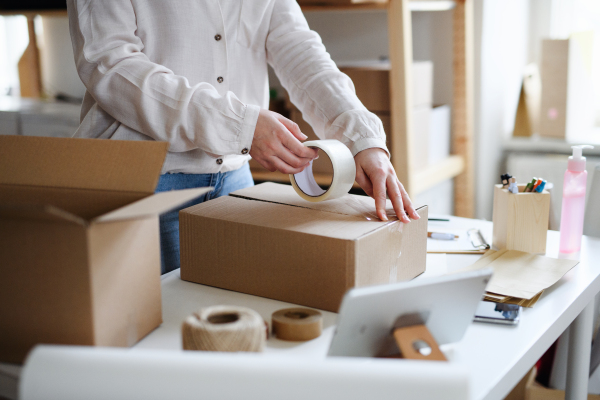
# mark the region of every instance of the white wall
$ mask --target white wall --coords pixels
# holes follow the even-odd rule
[[[498,182],[501,173],[500,166],[502,159],[502,141],[512,135],[516,110],[521,83],[523,67],[528,63],[528,40],[529,2],[525,0],[475,0],[476,26],[476,65],[475,144],[476,217],[480,218],[491,219],[492,215],[493,192],[492,185]]]
[[[85,88],[78,75],[76,70],[70,36],[68,17],[42,17],[43,34],[39,43],[42,71],[42,80],[44,91],[47,95],[54,96],[59,93],[79,98],[83,98],[85,92]]]

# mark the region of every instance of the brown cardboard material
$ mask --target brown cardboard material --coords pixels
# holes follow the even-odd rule
[[[316,5],[320,6],[335,5],[345,5],[371,3],[386,3],[390,0],[298,0],[298,2],[301,6],[306,5]]]
[[[0,285],[0,344],[0,362],[21,363],[30,349],[38,343],[114,346],[131,346],[161,324],[160,265],[158,215],[190,200],[211,189],[201,189],[153,194],[167,150],[167,143],[10,136],[0,136],[0,264],[3,268]]]
[[[431,107],[427,105],[427,106],[413,107],[413,133],[412,152],[413,156],[411,158],[412,168],[418,171],[421,170],[426,169],[429,164],[429,159],[428,155],[429,151],[429,141],[431,122],[431,117],[432,111]]]
[[[546,387],[536,381],[537,369],[534,367],[526,376],[525,394],[524,399],[527,400],[564,400],[566,395],[564,390],[559,390]],[[587,399],[590,400],[600,400],[600,395],[592,394],[588,394]]]
[[[544,137],[556,138],[584,142],[589,139],[594,123],[592,69],[592,56],[593,32],[580,32],[574,34],[568,39],[561,40],[547,39],[542,41],[541,84],[541,112],[539,122],[539,134]]]
[[[447,159],[450,155],[451,131],[451,108],[447,105],[436,105],[431,110],[429,131],[428,154],[428,161],[429,165],[434,165]]]
[[[528,137],[539,132],[539,124],[541,100],[541,84],[540,73],[537,65],[532,63],[526,66],[524,71],[523,78],[515,120],[515,124],[513,132],[513,136]]]
[[[354,84],[357,96],[369,111],[390,113],[390,85],[389,81],[390,63],[373,62],[372,64],[356,66],[343,66],[339,69],[351,78]],[[433,63],[430,61],[414,61],[412,69],[412,93],[413,107],[427,106],[431,107],[433,100]]]
[[[383,223],[374,217],[374,201],[366,196],[349,195],[343,198],[319,203],[310,203],[301,199],[290,186],[271,183],[265,183],[254,187],[237,191],[228,196],[185,209],[180,212],[181,275],[184,280],[279,300],[310,307],[336,312],[346,291],[351,288],[411,279],[425,271],[427,225],[427,206],[418,208],[420,219],[405,225],[395,218]],[[394,214],[388,200],[389,215]]]

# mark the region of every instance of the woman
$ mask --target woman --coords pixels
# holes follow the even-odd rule
[[[161,140],[170,144],[157,191],[212,186],[216,189],[196,202],[207,200],[253,184],[247,161],[251,156],[267,169],[288,174],[302,171],[316,155],[316,150],[305,148],[300,142],[306,138],[292,121],[268,110],[268,87],[267,64],[271,65],[289,94],[291,99],[321,138],[336,139],[347,145],[354,155],[357,168],[356,180],[367,193],[374,198],[378,217],[386,221],[385,206],[386,194],[390,198],[396,213],[405,222],[418,217],[390,162],[381,121],[364,107],[355,94],[351,80],[337,69],[316,33],[310,30],[298,5],[294,0],[67,0],[70,30],[78,73],[87,89],[82,107],[81,123],[75,137],[126,140]],[[161,245],[164,273],[179,267],[179,246],[177,210],[161,217]]]

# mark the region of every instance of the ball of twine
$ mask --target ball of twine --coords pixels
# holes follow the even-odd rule
[[[266,341],[264,319],[255,311],[246,307],[224,306],[214,306],[204,308],[188,317],[183,323],[182,328],[183,350],[191,350],[237,352],[261,352]]]

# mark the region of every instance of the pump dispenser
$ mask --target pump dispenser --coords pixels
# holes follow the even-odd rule
[[[594,148],[590,145],[581,145],[577,146],[572,146],[573,151],[573,155],[568,158],[568,167],[564,175],[563,196],[560,230],[560,244],[559,251],[562,253],[572,253],[580,250],[583,231],[586,185],[587,183],[586,158],[582,156],[583,148]]]

